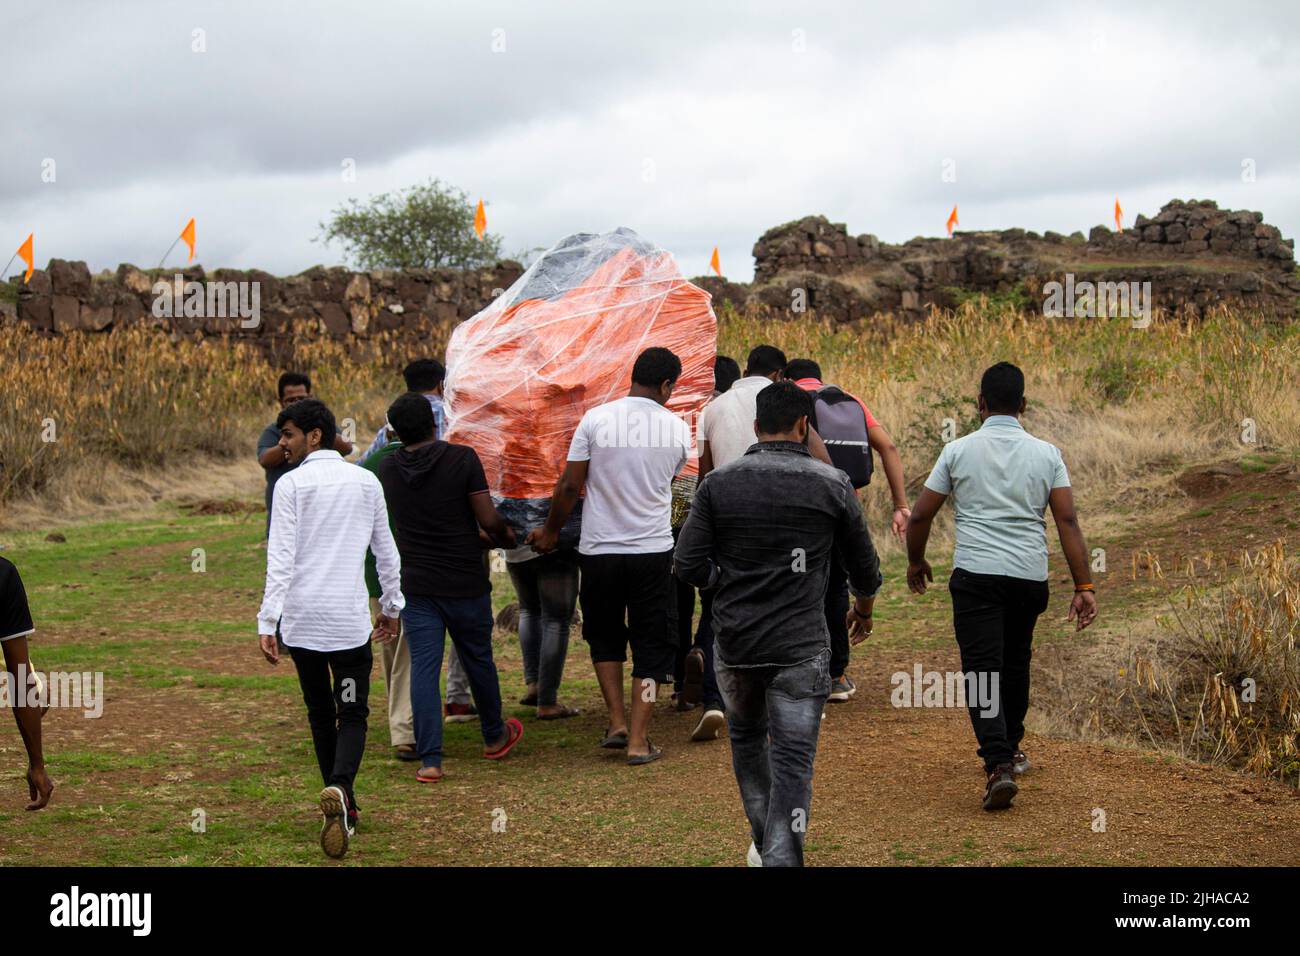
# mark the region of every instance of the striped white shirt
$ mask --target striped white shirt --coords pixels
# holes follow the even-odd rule
[[[268,543],[265,592],[258,618],[259,634],[274,634],[278,621],[284,645],[325,652],[355,648],[367,642],[372,629],[363,565],[367,548],[374,552],[382,594],[379,607],[386,616],[396,616],[405,604],[400,588],[400,558],[390,530],[383,489],[374,474],[344,460],[336,450],[320,450],[307,455],[299,466],[281,477],[275,485]]]

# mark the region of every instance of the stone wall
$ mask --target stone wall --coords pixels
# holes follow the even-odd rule
[[[76,330],[101,331],[114,327],[143,325],[171,335],[230,335],[245,339],[279,355],[293,338],[314,337],[360,340],[391,332],[399,338],[419,336],[432,325],[462,320],[478,312],[522,274],[521,264],[505,260],[489,268],[464,272],[453,269],[355,272],[342,268],[316,267],[294,276],[278,277],[256,270],[218,269],[208,274],[200,267],[144,271],[128,263],[93,277],[84,262],[53,259],[45,270],[36,270],[25,285],[20,274],[12,279],[0,304],[0,319],[22,322],[40,331],[55,334]],[[212,282],[258,283],[259,320],[250,328],[230,309],[225,317],[204,309],[204,314],[184,314],[183,304],[192,282],[206,287]],[[166,296],[174,302],[173,317],[155,315],[156,286],[161,280],[167,287]]]
[[[1074,272],[1076,280],[1150,282],[1157,309],[1200,313],[1220,303],[1273,316],[1295,317],[1300,289],[1292,239],[1286,239],[1257,212],[1220,210],[1213,201],[1173,201],[1165,205],[1154,219],[1138,216],[1133,227],[1118,233],[1099,225],[1088,234],[1037,233],[1021,229],[984,232],[956,231],[951,239],[918,237],[897,246],[880,242],[874,235],[849,236],[844,225],[815,215],[768,230],[754,245],[755,277],[751,286],[706,277],[693,280],[710,291],[718,302],[786,315],[801,298],[807,310],[841,322],[887,312],[917,318],[930,307],[953,307],[968,293],[1024,299],[1030,308],[1045,283]]]
[[[955,232],[953,238],[917,238],[894,246],[869,235],[849,236],[844,225],[815,215],[768,230],[754,245],[755,279],[750,285],[707,276],[691,280],[714,295],[714,304],[791,318],[807,315],[848,322],[884,314],[919,319],[930,307],[951,308],[971,294],[988,294],[1031,310],[1041,308],[1044,285],[1051,281],[1150,282],[1156,309],[1199,314],[1222,304],[1276,317],[1296,318],[1300,291],[1292,239],[1286,239],[1257,212],[1220,210],[1213,201],[1171,201],[1152,220],[1138,215],[1133,227],[1118,233],[1097,225],[1088,235],[1018,230]],[[54,259],[25,285],[17,275],[0,292],[0,321],[19,321],[48,334],[145,324],[169,335],[231,335],[259,344],[275,361],[286,361],[294,342],[320,336],[361,343],[380,334],[413,339],[474,315],[522,274],[523,266],[510,260],[469,273],[454,269],[356,272],[319,266],[295,276],[278,277],[256,270],[142,270],[128,264],[92,277],[85,263]],[[235,315],[154,315],[158,281],[173,284],[176,304],[184,300],[187,283],[259,283],[260,322],[246,329]]]

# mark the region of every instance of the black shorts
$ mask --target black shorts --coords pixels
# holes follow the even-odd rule
[[[583,636],[589,645],[592,662],[626,662],[629,643],[632,651],[632,677],[671,683],[675,660],[675,635],[670,634],[669,601],[676,599],[671,584],[672,550],[656,553],[580,555],[580,598],[583,620]]]

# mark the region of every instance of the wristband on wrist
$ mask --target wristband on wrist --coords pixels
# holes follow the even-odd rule
[[[1074,593],[1089,592],[1095,592],[1095,587],[1091,582],[1086,584],[1076,585],[1074,589]]]

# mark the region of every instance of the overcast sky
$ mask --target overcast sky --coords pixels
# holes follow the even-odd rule
[[[940,233],[954,203],[963,229],[1083,230],[1110,221],[1117,194],[1128,216],[1154,213],[1169,198],[1214,198],[1224,207],[1257,209],[1292,238],[1300,226],[1300,3],[1186,3],[773,3],[448,2],[68,2],[20,5],[5,14],[6,131],[0,143],[0,241],[15,248],[33,230],[38,267],[53,257],[86,260],[94,271],[126,262],[153,267],[189,217],[197,217],[198,260],[206,267],[258,267],[280,275],[343,261],[341,250],[310,241],[338,203],[438,177],[486,200],[489,229],[503,236],[506,252],[549,245],[568,233],[626,226],[673,252],[686,275],[703,274],[715,244],[728,278],[750,279],[753,241],[772,225],[815,212],[891,242]],[[355,161],[355,182],[343,181],[343,161]],[[944,160],[952,160],[956,182],[943,182]],[[41,179],[53,159],[55,182]]]

